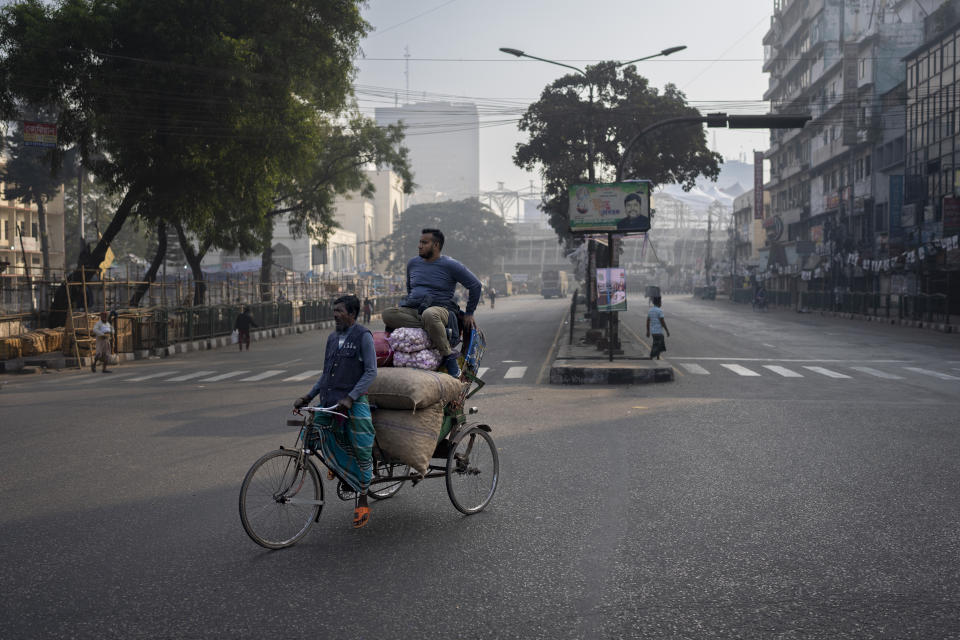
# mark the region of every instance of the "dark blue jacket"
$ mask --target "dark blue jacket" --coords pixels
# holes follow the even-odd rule
[[[320,405],[325,407],[333,405],[351,393],[364,375],[368,367],[372,366],[375,377],[376,365],[375,356],[371,362],[366,362],[361,359],[361,342],[371,331],[356,322],[347,330],[343,347],[339,347],[339,335],[335,332],[329,336],[326,346],[323,374],[307,396],[308,400],[320,393]],[[366,391],[364,387],[357,397]],[[368,383],[372,381],[372,376]]]

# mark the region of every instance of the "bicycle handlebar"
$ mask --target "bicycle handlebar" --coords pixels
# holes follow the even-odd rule
[[[301,411],[305,411],[317,413],[321,412],[340,417],[344,419],[348,419],[347,415],[334,411],[340,404],[335,404],[329,407],[314,407],[306,406],[299,409],[295,409],[293,413],[301,414]]]

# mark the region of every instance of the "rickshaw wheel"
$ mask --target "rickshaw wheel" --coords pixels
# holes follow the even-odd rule
[[[465,514],[473,514],[485,508],[494,495],[499,480],[499,460],[497,450],[492,438],[483,427],[474,426],[459,434],[451,445],[447,458],[446,471],[446,479],[447,492],[454,507]]]
[[[410,476],[410,470],[409,466],[401,463],[392,463],[376,462],[373,477],[374,480],[389,478],[404,478]],[[379,500],[384,500],[392,497],[403,487],[403,480],[398,480],[395,482],[389,482],[376,484],[372,484],[368,491],[368,495],[373,498]]]

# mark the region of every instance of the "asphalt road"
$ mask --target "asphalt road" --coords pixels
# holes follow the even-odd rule
[[[490,344],[483,362],[488,385],[472,402],[493,430],[501,458],[501,485],[488,510],[468,518],[453,509],[439,480],[405,488],[392,500],[374,503],[371,525],[360,531],[350,529],[351,504],[329,499],[320,522],[296,547],[272,553],[246,539],[236,511],[237,492],[244,473],[258,455],[296,438],[284,423],[290,403],[311,386],[322,356],[322,331],[255,343],[249,354],[223,350],[124,364],[107,375],[87,371],[0,377],[0,489],[1,579],[0,637],[173,637],[621,638],[769,638],[960,637],[958,537],[960,337],[786,312],[759,314],[728,303],[665,297],[669,360],[678,370],[676,383],[629,387],[553,387],[544,383],[551,347],[562,335],[565,301],[527,297],[499,299],[495,311],[482,306],[477,316]],[[642,339],[644,305],[631,302],[624,339]]]

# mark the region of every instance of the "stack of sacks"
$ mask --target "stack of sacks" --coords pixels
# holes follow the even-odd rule
[[[458,399],[462,390],[462,382],[444,373],[408,368],[381,368],[367,392],[369,401],[378,408],[373,415],[377,444],[390,458],[398,460],[408,465],[422,475],[426,472],[443,426],[444,405]]]
[[[425,330],[418,328],[397,328],[388,337],[389,343],[394,352],[393,361],[393,367],[405,367],[428,370],[435,370],[439,367],[441,360],[439,351],[434,348]]]

